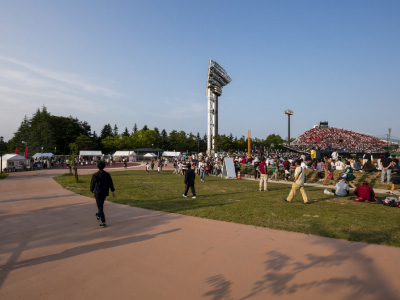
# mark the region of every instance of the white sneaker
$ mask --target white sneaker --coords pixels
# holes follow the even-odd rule
[[[186,198],[187,197],[184,193],[183,196],[184,197]]]
[[[193,196],[192,199],[196,199],[196,196]]]

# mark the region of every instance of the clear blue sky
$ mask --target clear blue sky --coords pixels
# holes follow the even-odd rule
[[[231,76],[232,82],[224,88],[219,104],[219,134],[247,135],[247,130],[251,130],[253,137],[264,138],[273,132],[287,138],[287,116],[283,114],[286,108],[293,109],[291,137],[296,137],[309,129],[320,121],[329,121],[329,125],[374,135],[385,135],[391,127],[393,136],[400,136],[398,115],[400,88],[400,1],[368,1],[364,0],[342,1],[186,1],[118,1],[82,0],[54,1],[32,0],[6,1],[0,0],[0,133],[7,141],[17,129],[26,114],[29,118],[35,110],[44,104],[53,115],[72,116],[88,122],[98,134],[105,124],[117,125],[121,133],[127,126],[130,132],[133,126],[175,130],[204,134],[207,130],[207,103],[205,92],[208,63],[210,58],[218,62]]]

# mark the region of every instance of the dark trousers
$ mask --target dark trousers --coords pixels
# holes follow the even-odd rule
[[[103,210],[105,199],[107,197],[96,197],[96,202],[98,209],[98,214],[101,219],[101,222],[104,223],[105,223],[105,215]]]
[[[186,196],[188,192],[190,186],[192,194],[194,196],[196,196],[194,184],[192,185],[190,185],[186,184],[186,186],[184,194]]]

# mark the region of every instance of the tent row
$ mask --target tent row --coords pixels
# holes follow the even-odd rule
[[[1,170],[4,170],[8,172],[22,170],[25,168],[29,168],[30,164],[30,160],[20,155],[16,154],[6,154],[2,156],[1,157],[1,162],[0,164]]]

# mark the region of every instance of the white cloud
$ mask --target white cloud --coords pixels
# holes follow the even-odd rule
[[[94,115],[105,112],[109,103],[123,97],[120,93],[104,87],[93,84],[90,81],[75,74],[51,70],[39,67],[7,57],[0,56],[0,99],[2,115],[8,117],[3,117],[0,121],[3,136],[11,138],[13,132],[16,131],[24,116],[32,114],[35,109],[45,105],[52,114],[69,116],[73,116],[85,114]]]
[[[31,73],[14,72],[15,75],[18,75],[13,79],[18,79],[25,80],[25,82],[29,83],[29,81],[38,81],[37,76],[40,76],[48,80],[56,82],[60,85],[66,87],[68,86],[76,90],[80,90],[86,92],[90,94],[101,94],[107,97],[122,97],[118,92],[102,87],[100,87],[90,83],[85,79],[80,77],[75,74],[68,73],[64,72],[56,71],[49,70],[42,68],[26,63],[10,58],[0,56],[0,60],[7,62],[15,66],[21,67]],[[43,80],[42,83],[46,83]],[[29,80],[26,78],[29,77]]]

